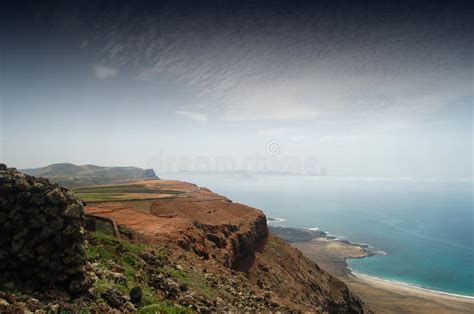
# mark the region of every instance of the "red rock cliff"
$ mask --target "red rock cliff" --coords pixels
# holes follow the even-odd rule
[[[311,261],[305,258],[300,252],[268,233],[265,215],[260,210],[233,202],[204,188],[198,188],[194,185],[179,183],[182,190],[187,192],[173,196],[167,196],[152,200],[149,209],[144,209],[142,205],[137,209],[133,202],[113,202],[87,205],[86,212],[114,219],[119,224],[125,225],[139,233],[151,241],[179,246],[183,250],[194,253],[214,267],[216,272],[219,267],[243,272],[255,289],[271,294],[272,299],[300,311],[321,312],[358,313],[367,311],[362,302],[352,294],[344,283],[328,274]],[[157,185],[162,184],[166,185],[167,181],[155,181]]]

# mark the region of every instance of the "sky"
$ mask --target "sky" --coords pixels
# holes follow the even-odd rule
[[[0,12],[0,161],[16,168],[39,167],[58,162],[155,168],[157,172],[233,170],[371,177],[473,178],[473,145],[473,6],[466,1],[252,1],[23,1],[3,3]]]

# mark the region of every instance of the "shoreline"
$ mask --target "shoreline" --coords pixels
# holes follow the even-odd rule
[[[366,284],[387,290],[394,288],[401,293],[415,293],[423,297],[435,296],[456,301],[462,301],[474,304],[474,296],[455,293],[433,289],[402,281],[383,278],[362,273],[352,270],[347,263],[347,259],[360,259],[377,255],[385,255],[386,253],[382,251],[373,251],[369,245],[365,244],[354,243],[346,239],[331,235],[317,228],[301,228],[276,226],[271,223],[285,221],[281,218],[274,218],[269,221],[270,230],[285,241],[299,249],[309,258],[313,260],[325,268],[331,273],[343,279],[363,281]],[[338,243],[338,246],[330,247],[327,243]],[[353,248],[357,248],[362,251],[354,252]]]
[[[354,243],[342,237],[330,234],[317,228],[304,228],[284,227],[280,225],[274,225],[271,223],[277,220],[274,218],[269,221],[269,230],[286,242],[297,248],[308,257],[316,262],[325,269],[334,275],[343,277],[350,275],[350,269],[347,263],[347,258],[353,258],[358,259],[376,255],[385,255],[385,252],[373,250],[368,244],[362,243]]]
[[[437,290],[435,290],[413,284],[395,280],[382,278],[370,275],[357,272],[350,270],[351,275],[357,279],[367,281],[374,284],[383,284],[389,286],[396,287],[404,289],[413,291],[415,290],[420,293],[432,296],[432,295],[436,295],[442,297],[449,297],[456,300],[462,299],[463,300],[472,302],[474,305],[474,296],[453,293]]]

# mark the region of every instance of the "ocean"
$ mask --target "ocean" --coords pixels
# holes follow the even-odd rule
[[[364,243],[387,254],[360,259],[352,259],[348,261],[351,268],[356,272],[384,279],[397,281],[442,292],[474,296],[473,199],[473,180],[441,180],[398,178],[364,178],[254,175],[205,175],[173,174],[166,177],[191,182],[206,187],[235,201],[263,210],[268,217],[281,218],[281,225],[289,227],[318,228],[332,235],[358,243]]]

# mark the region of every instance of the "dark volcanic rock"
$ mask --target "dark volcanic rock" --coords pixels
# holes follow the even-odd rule
[[[24,286],[38,290],[47,290],[51,288],[63,288],[74,294],[84,291],[88,288],[88,282],[85,274],[86,258],[84,231],[83,227],[84,221],[83,204],[75,198],[72,192],[43,178],[37,178],[25,175],[0,163],[0,271],[3,280],[13,282],[19,286]]]
[[[103,292],[101,296],[105,299],[110,306],[114,308],[119,308],[124,304],[126,300],[125,299],[119,292],[114,289],[108,289],[107,291]]]
[[[142,304],[142,291],[140,287],[135,287],[130,290],[130,300],[134,305],[139,306]]]
[[[145,170],[141,176],[141,178],[145,178],[160,179],[156,175],[153,169],[145,169]]]
[[[312,230],[300,228],[293,228],[277,226],[270,226],[269,229],[271,232],[288,243],[301,242],[308,242],[314,239],[323,237],[327,237],[327,235],[324,231],[316,230]]]

